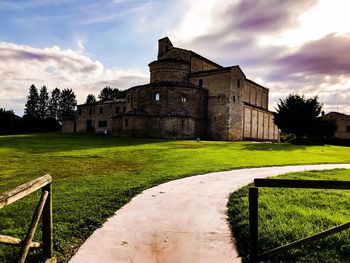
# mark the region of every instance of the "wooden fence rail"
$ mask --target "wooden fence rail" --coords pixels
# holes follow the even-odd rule
[[[18,260],[19,263],[24,263],[30,248],[42,248],[43,252],[43,259],[47,262],[56,262],[56,260],[53,256],[53,241],[52,210],[52,177],[47,174],[17,187],[14,189],[4,193],[0,194],[0,209],[5,207],[42,188],[42,193],[38,204],[36,208],[24,240],[4,235],[0,235],[0,243],[10,245],[21,246],[20,254]],[[32,241],[38,225],[41,216],[42,218],[42,243]]]
[[[258,187],[288,188],[298,188],[321,189],[329,189],[350,190],[350,181],[307,180],[274,179],[254,179],[254,187],[249,188],[249,220],[250,232],[249,255],[249,261],[252,263],[256,263],[262,260],[266,260],[283,252],[303,245],[342,231],[350,228],[350,222],[335,227],[305,238],[293,242],[270,250],[262,253],[258,255],[258,246],[259,242],[258,233],[258,198],[259,196]]]

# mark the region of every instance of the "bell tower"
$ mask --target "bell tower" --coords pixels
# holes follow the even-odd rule
[[[159,59],[165,54],[172,48],[173,48],[173,45],[168,37],[164,37],[164,38],[158,40],[158,59]]]

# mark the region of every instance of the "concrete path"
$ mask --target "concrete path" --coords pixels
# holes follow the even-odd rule
[[[224,263],[241,262],[234,247],[227,222],[226,208],[228,194],[249,183],[255,178],[274,176],[289,172],[297,171],[342,168],[350,168],[350,164],[331,165],[314,165],[292,166],[245,169],[199,175],[169,182],[144,191],[119,210],[99,229],[94,232],[80,248],[75,256],[71,259],[70,263],[96,263],[123,262],[146,263],[208,263],[217,262]]]

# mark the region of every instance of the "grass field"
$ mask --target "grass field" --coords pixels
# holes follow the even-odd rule
[[[330,228],[350,221],[350,191],[344,190],[281,189],[261,188],[259,191],[259,231],[260,253],[302,238],[312,235]],[[317,263],[326,262],[338,263],[350,262],[350,229],[337,234],[307,245],[298,249],[294,249],[271,260],[271,262],[312,262]],[[248,249],[249,229],[248,212],[248,191],[249,185],[232,194],[228,203],[230,224],[238,245],[240,253],[247,259]],[[301,179],[330,180],[343,180],[350,181],[350,170],[337,170],[300,172],[287,174],[278,177],[278,178]]]
[[[60,262],[66,262],[88,236],[119,208],[143,190],[163,182],[191,175],[215,171],[249,167],[314,163],[350,163],[350,148],[334,146],[302,146],[298,145],[244,142],[238,143],[203,141],[180,141],[145,139],[131,139],[92,135],[56,134],[33,134],[31,135],[0,136],[0,193],[49,172],[53,177],[53,200],[55,252]],[[0,233],[23,238],[39,196],[34,194],[0,211]],[[0,245],[0,262],[14,262],[15,248]],[[30,259],[34,262],[37,258],[32,254]],[[40,231],[35,239],[40,239]]]

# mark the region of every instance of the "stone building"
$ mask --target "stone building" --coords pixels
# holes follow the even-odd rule
[[[129,136],[163,138],[193,139],[198,137],[216,140],[256,140],[279,141],[279,131],[273,120],[273,115],[268,109],[268,89],[247,78],[239,66],[224,67],[192,51],[174,47],[166,36],[158,41],[158,59],[149,64],[150,72],[150,83],[133,87],[127,90],[125,99],[115,102],[99,104],[84,104],[78,106],[78,115],[75,121],[75,132],[86,132],[90,131],[101,132],[107,131],[116,136]],[[67,130],[73,131],[72,124],[68,124]]]
[[[326,118],[330,118],[335,120],[338,127],[334,135],[335,138],[342,139],[350,139],[350,115],[342,114],[344,113],[334,112],[330,112],[325,115]]]

